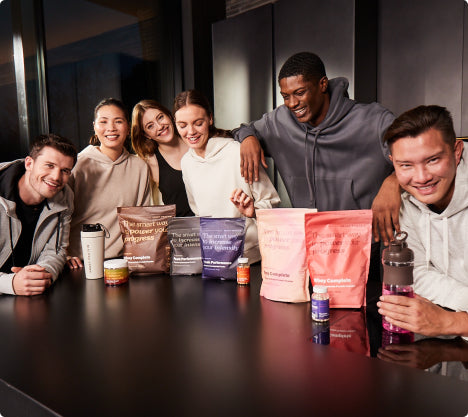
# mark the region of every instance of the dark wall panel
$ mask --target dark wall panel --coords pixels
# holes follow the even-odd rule
[[[349,92],[350,96],[354,98],[354,18],[355,8],[354,1],[344,0],[312,1],[308,0],[281,0],[274,4],[274,23],[276,66],[277,72],[288,57],[297,52],[306,51],[314,52],[322,58],[329,78],[340,76],[347,77],[350,83]],[[283,103],[278,92],[278,104]]]
[[[456,133],[461,135],[462,64],[463,50],[463,18],[464,2],[460,0],[419,0],[415,1],[399,0],[388,1],[380,0],[379,4],[380,10],[379,20],[380,28],[378,47],[379,52],[378,69],[378,101],[397,114],[421,104],[437,104],[445,106],[452,112]]]
[[[273,69],[272,42],[272,6],[268,5],[229,19],[213,24],[213,50],[214,110],[217,126],[225,128],[236,128],[240,123],[258,119],[265,113],[273,109],[272,73]]]

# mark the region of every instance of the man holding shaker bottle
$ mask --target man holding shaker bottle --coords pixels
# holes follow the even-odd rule
[[[68,243],[71,216],[73,209],[73,191],[66,185],[77,158],[76,148],[68,139],[52,134],[39,136],[31,145],[29,155],[23,160],[17,160],[0,164],[0,293],[19,295],[34,295],[43,293],[55,280],[66,262],[66,250]]]
[[[397,178],[403,190],[400,217],[401,230],[408,234],[407,243],[414,253],[414,297],[395,295],[383,295],[378,303],[379,311],[390,324],[410,331],[428,336],[451,335],[463,336],[468,339],[468,299],[467,258],[468,240],[466,229],[468,222],[468,167],[465,144],[456,138],[451,115],[446,108],[434,105],[417,107],[402,114],[388,128],[384,140],[388,143]]]

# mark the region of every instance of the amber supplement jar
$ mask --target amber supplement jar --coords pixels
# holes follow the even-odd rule
[[[104,262],[104,281],[106,285],[110,285],[115,286],[124,284],[128,282],[129,273],[127,260],[123,259],[112,259]]]
[[[237,275],[237,284],[240,285],[249,285],[250,283],[250,266],[248,262],[248,258],[244,258],[240,257],[242,258],[238,258]]]

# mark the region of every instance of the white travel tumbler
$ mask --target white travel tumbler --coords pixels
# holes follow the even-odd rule
[[[81,242],[86,279],[98,279],[104,277],[104,241],[105,233],[102,225],[98,223],[99,224],[83,224],[81,230]]]

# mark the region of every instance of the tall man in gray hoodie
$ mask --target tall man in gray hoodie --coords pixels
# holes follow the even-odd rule
[[[379,194],[381,198],[374,200],[383,182],[393,170],[386,147],[382,142],[385,131],[395,118],[391,112],[376,103],[362,104],[349,99],[347,94],[348,82],[345,78],[327,79],[323,61],[316,55],[307,51],[290,56],[281,69],[277,80],[285,103],[258,120],[241,126],[234,131],[235,138],[241,142],[241,172],[248,183],[258,179],[258,166],[260,162],[266,167],[263,150],[273,158],[283,180],[294,207],[314,207],[321,211],[336,210],[365,209],[374,208],[374,238],[379,241],[379,229],[384,243],[393,238],[393,226],[398,230],[398,213],[400,196],[398,184],[392,174]]]
[[[71,215],[73,210],[73,193],[67,183],[77,158],[76,148],[69,140],[50,134],[38,137],[31,145],[30,154],[25,159],[0,164],[0,293],[20,295],[34,295],[43,293],[58,276],[66,262],[66,249],[68,245]]]
[[[456,139],[451,115],[445,108],[433,105],[417,107],[404,113],[395,120],[386,133],[385,140],[389,145],[397,179],[403,190],[400,218],[401,229],[408,233],[408,245],[414,252],[414,289],[416,294],[414,298],[399,296],[384,295],[378,304],[380,313],[392,324],[420,334],[431,336],[442,335],[453,335],[468,336],[468,237],[466,233],[468,222],[468,163],[463,156],[464,142]],[[453,310],[442,309],[439,305]]]

